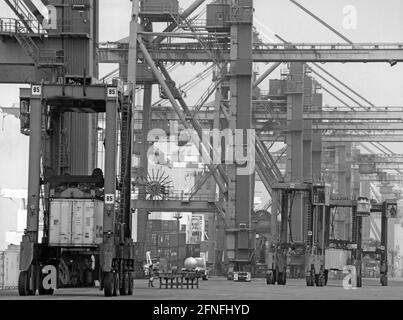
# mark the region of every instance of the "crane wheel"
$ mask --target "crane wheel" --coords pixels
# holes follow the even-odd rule
[[[118,296],[119,294],[120,288],[120,284],[119,273],[115,272],[114,274],[113,272],[113,296]]]
[[[271,271],[272,272],[268,272],[268,274],[266,276],[266,281],[267,285],[272,284],[270,285],[274,285],[276,282],[275,272]]]
[[[312,275],[308,276],[307,275],[306,280],[307,286],[310,287],[314,286],[314,280],[312,276]]]
[[[286,280],[287,276],[286,269],[281,273],[281,279],[282,277],[281,283],[282,285],[286,285]]]
[[[20,296],[31,296],[35,295],[36,289],[32,290],[29,289],[30,277],[30,270],[26,271],[21,271],[19,275],[18,284],[18,291]]]
[[[103,281],[104,293],[105,297],[109,297],[113,296],[114,286],[114,277],[112,272],[109,272],[105,274]]]
[[[381,275],[381,285],[383,286],[387,286],[387,277],[385,275]]]
[[[129,274],[128,272],[124,272],[123,274],[123,278],[121,282],[120,295],[124,296],[127,295],[128,295],[129,287]]]
[[[314,279],[315,285],[319,287],[320,285],[320,276],[319,274],[315,274],[314,277]]]
[[[325,280],[325,281],[324,285],[327,286],[328,280],[328,270],[325,270],[324,274]]]
[[[25,296],[30,295],[29,292],[29,283],[28,272],[26,271],[21,271],[19,275],[18,284],[18,291],[20,296]]]
[[[323,287],[325,284],[325,278],[323,274],[320,274],[318,277],[318,285],[319,287]]]
[[[133,280],[134,280],[131,272],[129,272],[129,276],[128,289],[128,294],[129,296],[133,295]]]
[[[273,279],[274,281],[273,277],[274,278],[272,273],[268,273],[266,276],[266,284],[269,285],[269,284],[273,284]]]
[[[278,285],[285,285],[286,283],[286,273],[284,272],[279,272],[278,275],[278,282],[277,280]]]
[[[361,276],[357,276],[357,286],[358,288],[362,287],[362,277]]]

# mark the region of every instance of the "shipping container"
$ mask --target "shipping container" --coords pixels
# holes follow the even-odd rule
[[[280,96],[284,95],[285,88],[286,84],[286,80],[270,79],[269,82],[269,95],[272,96]]]
[[[80,199],[81,200],[59,199],[51,200],[50,213],[49,244],[55,246],[94,246],[102,243],[103,213],[103,202],[98,200]]]
[[[149,220],[148,222],[149,228],[150,228],[152,232],[158,231],[162,231],[162,220]]]
[[[203,252],[207,252],[208,250],[208,242],[206,241],[204,241],[200,243],[200,251]]]
[[[172,233],[168,234],[169,244],[171,246],[178,246],[179,243],[179,246],[184,246],[186,242],[186,233],[181,232],[179,235],[179,240],[178,237],[178,233]]]
[[[200,249],[200,244],[187,244],[186,247],[186,257],[200,257],[201,247]]]
[[[230,28],[228,22],[230,19],[230,13],[231,9],[230,4],[220,3],[211,3],[206,6],[206,26],[207,30],[212,31],[224,31]]]
[[[173,246],[178,245],[178,233],[164,232],[153,232],[151,235],[151,240],[149,243],[153,245],[155,244],[159,246]],[[179,237],[179,243],[180,245],[184,245],[186,241],[186,234],[185,232],[181,232]]]
[[[175,220],[168,220],[152,219],[148,221],[148,232],[177,232],[178,230],[177,221]]]
[[[14,288],[18,286],[19,266],[19,246],[14,245],[10,245],[6,251],[0,252],[0,288]]]
[[[4,287],[4,251],[3,251],[1,252],[0,253],[0,289]]]
[[[179,4],[178,0],[141,0],[140,5],[140,9],[142,13],[169,13],[173,14],[178,13],[179,8]]]
[[[330,248],[325,250],[325,269],[329,270],[333,269],[334,270],[343,270],[344,267],[347,266],[349,260],[351,256],[351,251],[340,249],[339,249]]]

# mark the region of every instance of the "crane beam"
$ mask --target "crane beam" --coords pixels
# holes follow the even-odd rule
[[[258,44],[254,46],[252,56],[254,62],[260,62],[264,63],[275,62],[384,62],[388,63],[403,62],[403,43],[393,43],[383,44],[379,43],[353,44],[312,43],[310,44]],[[158,46],[153,46],[150,53],[153,60],[160,60],[168,62],[212,62],[211,52],[214,54],[217,61],[230,61],[230,55],[229,48],[215,44],[211,46],[209,53],[204,51],[200,44],[193,42],[191,43],[165,43]],[[109,63],[124,62],[127,58],[128,44],[123,42],[110,42],[108,43],[101,43],[98,49],[100,63]]]
[[[314,112],[304,113],[304,120],[333,121],[331,122],[323,122],[314,124],[318,130],[321,129],[326,130],[333,129],[333,125],[338,130],[362,130],[402,130],[403,122],[403,111],[325,111],[320,112]],[[286,112],[280,112],[271,114],[267,112],[253,112],[253,120],[256,122],[271,120],[286,120]],[[155,108],[153,111],[153,119],[156,120],[179,120],[179,118],[171,108],[164,108],[165,110]],[[199,121],[214,121],[214,109],[198,111],[196,118]],[[376,122],[361,123],[357,122],[351,122],[351,120],[371,120]],[[141,111],[136,111],[136,114],[140,120],[142,118]],[[391,123],[385,121],[392,121],[400,121]]]

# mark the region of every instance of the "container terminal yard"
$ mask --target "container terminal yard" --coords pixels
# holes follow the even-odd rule
[[[0,300],[171,300],[210,300],[357,299],[362,300],[403,299],[403,95],[401,90],[403,53],[401,19],[403,2],[391,0],[387,8],[378,1],[351,0],[349,5],[327,0],[117,0],[6,0],[0,3],[0,282]]]

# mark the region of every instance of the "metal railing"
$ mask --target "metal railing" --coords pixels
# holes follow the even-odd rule
[[[180,43],[163,43],[156,45],[150,46],[153,48],[151,49],[160,50],[169,50],[192,51],[198,51],[205,50],[202,45],[198,42],[182,42]],[[209,41],[209,37],[205,37],[207,38],[200,39],[209,50],[214,51],[229,50],[230,47],[229,44],[219,43],[215,41]]]
[[[347,112],[351,113],[352,111],[363,112],[362,107],[360,106],[353,106],[349,107],[341,106],[323,106],[322,109],[323,112]],[[399,106],[378,106],[374,107],[370,106],[368,106],[364,108],[367,108],[366,112],[376,113],[377,112],[403,112],[403,107]],[[318,112],[320,113],[322,111],[311,111],[314,112]]]
[[[38,54],[38,64],[41,65],[63,65],[64,63],[64,52],[60,50],[40,50]]]
[[[18,286],[0,286],[0,291],[3,290],[14,290],[18,288]]]
[[[158,198],[160,199],[153,199],[153,201],[170,200],[177,200],[187,202],[189,201],[190,193],[191,192],[186,192],[182,190],[170,190],[164,199]],[[217,195],[213,195],[209,192],[210,193],[199,193],[198,191],[198,193],[194,195],[190,201],[202,201],[213,202],[218,201],[218,197]],[[133,193],[132,194],[132,198],[137,199],[138,199],[139,194],[137,190]]]
[[[254,51],[273,51],[296,50],[302,51],[305,50],[344,50],[348,51],[355,50],[403,50],[403,43],[361,43],[352,44],[330,43],[298,43],[288,44],[258,43],[254,43],[253,46]],[[204,49],[202,45],[198,42],[181,42],[179,43],[163,43],[151,46],[151,49],[158,51],[168,50],[185,51],[199,51]],[[230,43],[221,43],[209,39],[214,39],[214,34],[213,37],[207,37],[202,39],[205,45],[212,51],[229,51],[230,47]],[[120,50],[128,50],[128,43],[105,42],[103,43],[99,43],[99,49]]]
[[[145,3],[141,3],[140,8],[140,14],[152,13],[155,14],[167,14],[165,13],[172,14],[179,14],[179,6],[173,5],[175,4],[156,5],[152,5]]]
[[[6,0],[6,2],[9,6],[15,13],[20,19],[24,19],[22,21],[26,26],[29,30],[30,33],[35,33],[39,32],[40,27],[38,27],[37,23],[39,23],[35,16],[32,14],[30,10],[24,2],[19,0]]]
[[[394,49],[399,50],[403,49],[403,43],[354,43],[352,44],[342,43],[282,43],[254,43],[253,45],[255,49],[270,50],[287,50],[291,49],[302,50],[310,50],[314,49],[319,50],[371,50]]]
[[[297,44],[299,43],[287,44],[268,44],[254,43],[252,47],[256,50],[287,50],[291,49],[300,50],[350,50],[379,50],[388,49],[403,50],[403,43],[379,43],[375,44],[371,43],[354,44],[324,43],[305,43]],[[188,43],[184,42],[179,43],[162,43],[154,48],[162,50],[164,49],[187,50],[199,50],[201,46],[199,43],[193,42]],[[230,44],[226,43],[221,43],[214,42],[210,43],[215,45],[213,49],[222,50],[230,49]],[[205,41],[208,42],[209,37],[206,37]]]
[[[22,20],[11,18],[0,18],[0,33],[19,34],[46,34],[47,32],[40,23],[36,20],[24,20],[24,23]],[[29,30],[33,30],[33,32]]]
[[[24,48],[27,52],[34,60],[36,64],[41,65],[62,65],[64,62],[64,56],[63,51],[57,50],[40,50],[30,36],[33,34],[46,34],[46,31],[38,21],[24,21],[12,18],[0,18],[0,33],[7,33],[16,37],[18,41]],[[30,30],[37,30],[34,33]],[[27,27],[28,24],[32,27]]]

